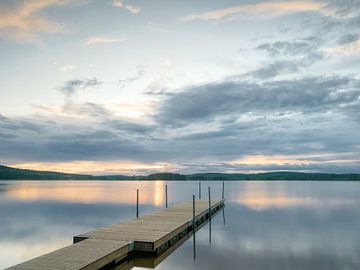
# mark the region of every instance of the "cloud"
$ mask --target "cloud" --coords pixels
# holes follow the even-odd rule
[[[339,46],[340,45],[344,45],[355,42],[359,39],[360,39],[360,35],[358,34],[346,34],[342,36],[341,36],[338,41]]]
[[[136,74],[133,76],[128,77],[124,79],[121,79],[117,82],[119,82],[120,86],[121,89],[125,87],[128,84],[139,80],[144,77],[145,72],[143,67],[139,66],[137,69]]]
[[[48,19],[38,14],[41,11],[47,8],[57,6],[62,6],[73,2],[73,0],[27,0],[11,6],[0,5],[0,36],[17,41],[24,42],[33,42],[39,33],[52,33],[62,31],[62,26],[58,23]]]
[[[168,68],[173,67],[175,65],[174,61],[173,61],[170,59],[166,59],[162,61],[161,61],[160,65],[163,67]]]
[[[137,6],[128,4],[124,4],[124,2],[120,0],[114,0],[112,4],[113,7],[120,8],[124,8],[131,12],[133,14],[139,14],[141,10],[142,9]]]
[[[120,0],[115,0],[112,2],[112,6],[115,7],[123,7],[124,5],[122,1]]]
[[[77,66],[75,65],[65,65],[67,66],[63,66],[60,70],[60,71],[64,72],[73,70],[77,68]]]
[[[261,44],[256,47],[257,50],[266,52],[272,59],[275,57],[285,59],[282,61],[291,62],[300,67],[306,67],[314,63],[324,59],[324,53],[319,49],[322,43],[322,41],[315,37],[311,37],[306,39],[285,41],[279,41],[271,43],[270,42]],[[293,58],[290,61],[289,58]]]
[[[346,43],[343,45],[335,47],[325,48],[321,50],[323,51],[330,54],[344,55],[348,55],[359,54],[360,52],[360,38],[359,38],[354,41]]]
[[[141,10],[142,9],[138,7],[133,5],[126,5],[126,9],[130,11],[131,13],[135,14],[139,14]]]
[[[359,4],[357,0],[328,0],[326,5],[324,9],[327,12],[331,15],[337,18],[341,18],[350,19],[358,17],[360,13],[360,8]]]
[[[274,108],[286,106],[286,109],[268,109],[274,107],[266,103],[279,103],[278,99],[269,97],[267,102],[259,101],[260,106],[265,108],[252,112],[247,112],[246,102],[251,103],[251,98],[241,103],[235,96],[236,107],[227,101],[229,108],[221,112],[211,113],[206,117],[186,119],[186,127],[170,126],[155,121],[151,124],[130,122],[117,116],[116,112],[101,104],[87,103],[67,103],[58,111],[53,107],[44,112],[24,118],[0,117],[0,135],[0,149],[2,162],[6,164],[48,164],[63,167],[66,171],[66,163],[70,166],[80,162],[97,164],[98,173],[116,172],[116,161],[119,165],[118,170],[122,169],[120,161],[132,161],[127,164],[156,164],[165,163],[173,165],[164,168],[174,171],[191,173],[201,171],[236,172],[271,170],[289,170],[349,172],[359,167],[360,153],[358,133],[360,129],[360,123],[339,112],[327,112],[322,109],[314,111],[308,109],[297,112],[304,102],[299,96],[299,104],[294,104],[296,98],[292,99],[291,105],[277,104]],[[149,167],[146,173],[162,170],[161,168]],[[222,108],[224,100],[219,94],[218,105]],[[187,107],[188,100],[180,105]],[[173,118],[174,123],[179,122],[179,119]],[[287,95],[280,91],[279,96]],[[197,106],[201,110],[202,103]],[[165,100],[163,105],[169,102]],[[103,168],[100,162],[104,162]],[[286,103],[282,97],[282,102]],[[293,105],[296,109],[291,109]]]
[[[266,66],[247,73],[243,76],[251,76],[255,78],[262,79],[274,78],[275,77],[281,74],[285,74],[298,71],[299,69],[299,64],[293,61],[276,61]]]
[[[101,82],[96,78],[94,77],[95,78],[80,80],[70,80],[68,81],[61,87],[59,89],[66,97],[70,97],[76,93],[79,89],[85,89],[94,87],[98,86],[103,83]]]
[[[264,18],[274,17],[297,12],[314,12],[312,11],[323,13],[325,12],[324,8],[327,7],[325,3],[313,1],[276,1],[274,2],[267,1],[255,4],[241,5],[207,12],[198,14],[189,15],[181,19],[184,21],[202,20],[203,21],[219,20],[233,15],[240,15],[244,18],[248,18],[250,17],[263,19]]]
[[[126,40],[122,38],[118,38],[102,37],[91,37],[93,38],[89,38],[85,43],[85,45],[103,44],[116,43],[121,43],[125,41]]]
[[[312,77],[295,80],[288,80],[269,82],[261,84],[243,81],[227,80],[220,82],[190,86],[183,91],[168,97],[161,106],[158,113],[157,118],[161,123],[168,125],[177,125],[186,124],[195,121],[205,121],[220,116],[227,116],[235,114],[239,115],[249,113],[263,113],[270,112],[275,113],[298,112],[305,113],[323,111],[347,111],[359,105],[360,89],[360,81],[344,77]]]

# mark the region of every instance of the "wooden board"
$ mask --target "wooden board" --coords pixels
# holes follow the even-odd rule
[[[68,246],[45,255],[36,258],[24,263],[8,268],[10,270],[52,270],[56,269],[69,270],[77,270],[81,269],[86,270],[96,270],[109,263],[124,258],[128,255],[129,246],[129,242],[125,241],[114,241],[95,239],[88,239],[78,243]]]

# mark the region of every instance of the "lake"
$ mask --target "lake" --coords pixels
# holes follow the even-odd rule
[[[225,191],[226,207],[212,219],[211,230],[208,223],[196,233],[195,256],[193,237],[188,239],[160,263],[154,265],[156,269],[211,269],[235,269],[260,270],[304,269],[325,270],[340,269],[345,270],[360,269],[360,182],[258,181],[230,181],[225,183]],[[136,213],[136,189],[140,189],[140,215],[165,207],[164,185],[168,185],[169,205],[191,200],[193,194],[198,195],[198,182],[182,181],[176,182],[152,181],[0,181],[0,269],[13,265],[54,250],[72,243],[72,236],[97,228],[134,217]],[[211,187],[212,198],[220,198],[222,182],[202,182],[202,197],[207,199],[207,186]],[[145,269],[136,263],[129,263],[129,269]]]

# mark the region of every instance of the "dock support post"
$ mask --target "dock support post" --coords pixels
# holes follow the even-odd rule
[[[224,201],[224,180],[222,183],[222,198]]]
[[[211,215],[211,196],[210,185],[208,188],[208,194],[209,208],[209,219]]]
[[[211,243],[211,213],[212,215],[211,210],[211,194],[210,185],[208,188],[208,193],[209,199],[208,197],[209,203],[209,243]]]
[[[168,192],[167,185],[165,185],[165,205],[167,209],[168,207]]]
[[[139,215],[139,189],[137,189],[137,193],[136,206],[136,216],[138,219]]]
[[[199,181],[199,199],[201,199],[201,181]]]
[[[193,230],[195,233],[195,195],[193,195]]]
[[[196,259],[196,245],[195,230],[195,195],[193,195],[193,225],[192,223],[193,227],[193,256],[195,262]]]

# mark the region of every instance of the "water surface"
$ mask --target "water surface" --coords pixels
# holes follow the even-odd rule
[[[212,219],[210,232],[208,223],[196,233],[195,259],[192,236],[161,262],[130,262],[129,267],[133,269],[144,269],[138,265],[163,269],[255,269],[277,269],[325,269],[360,269],[360,182],[248,182],[225,182],[226,208]],[[193,194],[198,195],[198,183],[194,182],[102,181],[0,181],[0,269],[7,267],[46,253],[72,243],[72,236],[103,226],[131,218],[135,216],[136,188],[140,189],[140,214],[145,214],[164,207],[164,184],[168,185],[170,206],[179,202],[191,200]],[[203,198],[207,197],[207,187],[211,185],[212,197],[221,198],[221,182],[202,182]]]

